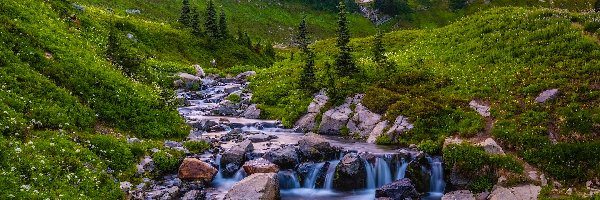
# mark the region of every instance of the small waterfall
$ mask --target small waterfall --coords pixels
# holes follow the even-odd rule
[[[436,157],[432,158],[431,157],[427,157],[427,159],[431,167],[430,188],[430,192],[422,199],[433,200],[438,200],[442,197],[444,192],[445,184],[443,177],[443,170],[442,161],[440,157]]]
[[[379,187],[392,182],[392,176],[391,171],[387,162],[385,159],[378,157],[377,156],[375,164],[376,166],[375,170],[376,174],[376,186]]]
[[[324,186],[324,189],[328,189],[329,190],[333,189],[333,179],[335,174],[336,168],[340,160],[335,160],[330,162],[326,175]]]
[[[278,172],[278,178],[280,183],[280,187],[283,189],[291,189],[300,188],[301,186],[299,181],[295,172],[290,170],[291,171],[282,171]]]
[[[242,168],[240,168],[236,173],[233,178],[235,181],[239,181],[246,177],[246,174],[244,169]]]
[[[216,182],[216,180],[220,180],[223,179],[222,170],[221,171],[221,166],[220,161],[221,163],[221,156],[222,158],[221,154],[217,154],[215,160],[216,164],[218,167],[218,171],[214,179]]]
[[[405,177],[406,173],[406,170],[408,166],[409,162],[406,162],[404,158],[402,158],[401,162],[398,162],[397,165],[395,180],[399,180]]]
[[[367,182],[367,189],[373,189],[376,187],[375,182],[375,174],[373,166],[365,159],[363,159],[363,160],[365,167],[367,178],[366,176]]]
[[[317,163],[314,168],[307,176],[304,182],[304,187],[307,188],[315,188],[316,183],[319,173],[324,165],[326,163],[322,162],[321,163]]]

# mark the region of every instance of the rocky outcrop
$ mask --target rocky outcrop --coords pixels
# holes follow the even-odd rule
[[[248,106],[242,115],[244,118],[253,119],[258,119],[260,116],[261,110],[257,108],[257,105],[255,104],[251,104],[253,105]]]
[[[225,176],[230,176],[236,173],[237,170],[241,167],[244,162],[246,158],[246,153],[253,151],[254,148],[250,140],[245,140],[242,142],[237,144],[222,154],[221,161],[220,165],[223,166],[222,171]]]
[[[348,127],[350,133],[357,133],[363,137],[369,137],[371,133],[376,126],[381,120],[381,115],[372,112],[367,108],[360,103],[355,106],[354,114],[348,123],[347,127]]]
[[[188,84],[199,83],[201,79],[202,78],[186,73],[180,73],[176,75],[180,78],[178,79],[182,80],[185,84]]]
[[[258,159],[247,161],[243,166],[244,171],[249,175],[257,173],[276,173],[280,170],[278,166],[263,158],[258,158]]]
[[[257,200],[275,200],[280,198],[279,193],[279,182],[276,173],[257,173],[249,176],[234,185],[228,192],[225,196],[224,200],[246,200],[250,199]]]
[[[307,110],[307,114],[303,116],[296,122],[295,127],[298,131],[304,132],[313,130],[316,126],[315,118],[320,112],[320,111],[325,105],[329,99],[324,93],[324,91],[322,91],[316,95],[315,96],[313,100],[309,105]]]
[[[388,184],[384,185],[376,190],[375,197],[378,198],[385,198],[393,200],[404,200],[419,199],[419,194],[416,190],[412,182],[407,177],[402,179],[398,180]]]
[[[459,191],[455,191],[449,192],[447,193],[442,196],[441,200],[476,200],[475,196],[474,195],[471,191],[467,190],[457,190]]]
[[[144,174],[146,172],[152,172],[154,169],[155,168],[154,163],[151,157],[149,156],[145,156],[144,159],[142,159],[138,165],[136,165],[138,175]]]
[[[236,79],[240,80],[244,80],[248,78],[249,77],[256,75],[256,72],[254,71],[245,71],[247,72],[243,72],[237,75],[236,78]]]
[[[365,161],[361,159],[358,155],[354,153],[350,153],[345,155],[338,165],[337,165],[333,183],[334,188],[340,190],[351,190],[365,188],[366,184],[366,170]]]
[[[319,127],[319,133],[324,134],[339,135],[342,128],[346,127],[348,121],[352,112],[351,108],[349,103],[345,103],[341,105],[325,112],[322,117],[322,120]]]
[[[198,190],[191,190],[187,192],[186,192],[180,200],[199,200],[206,199],[206,193],[202,191]]]
[[[211,182],[214,177],[218,172],[216,168],[209,164],[199,160],[195,158],[185,158],[181,165],[180,165],[178,173],[178,177],[183,180],[188,180],[201,181],[206,183]]]
[[[494,139],[490,138],[487,138],[486,140],[478,144],[480,146],[482,146],[487,153],[493,155],[500,154],[504,154],[502,147],[501,147],[496,143]]]
[[[559,94],[559,90],[557,89],[549,89],[551,90],[546,90],[541,93],[536,97],[535,101],[538,103],[544,103],[549,100],[555,99],[558,95]]]
[[[410,123],[406,117],[402,116],[398,116],[395,121],[391,128],[388,130],[386,134],[390,135],[392,139],[396,136],[404,132],[412,129],[413,128],[414,128],[413,124]]]
[[[299,152],[300,156],[303,161],[317,161],[330,160],[335,158],[338,154],[339,150],[332,146],[324,139],[318,135],[313,133],[309,133],[302,138],[298,143],[299,147]]]
[[[489,117],[491,116],[490,112],[490,108],[489,105],[485,105],[475,100],[472,100],[469,104],[469,106],[477,112],[482,116],[485,117]]]
[[[280,148],[274,149],[266,153],[264,156],[265,159],[275,164],[284,169],[291,169],[295,167],[299,162],[299,160],[298,155],[294,147],[295,146],[285,146]]]
[[[376,124],[376,125],[373,129],[369,134],[369,138],[368,136],[367,141],[369,143],[375,143],[377,139],[384,131],[387,126],[388,122],[387,119],[386,121],[382,121]]]
[[[201,66],[196,64],[197,65],[194,65],[195,70],[196,72],[196,76],[201,78],[205,76],[205,73],[202,67]]]
[[[541,188],[540,186],[530,185],[525,185],[521,186],[508,188],[505,188],[500,186],[496,186],[492,192],[489,197],[489,200],[535,200],[537,199],[539,194],[540,194]]]

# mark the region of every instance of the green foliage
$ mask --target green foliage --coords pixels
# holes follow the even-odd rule
[[[210,148],[210,144],[208,142],[204,141],[187,141],[185,142],[184,143],[184,147],[190,151],[191,153],[198,154],[202,153]]]
[[[238,103],[242,100],[241,99],[240,95],[236,94],[232,94],[228,96],[227,95],[227,100],[231,101],[232,102],[237,104]]]
[[[89,139],[89,149],[95,153],[102,158],[107,160],[109,167],[114,170],[121,172],[128,172],[128,170],[132,170],[134,166],[134,156],[131,151],[126,141],[118,139],[112,136],[106,135],[92,135]]]
[[[194,19],[190,17],[190,13],[191,13],[189,0],[183,0],[183,4],[181,10],[181,14],[178,20],[181,23],[186,26],[191,26],[193,25],[191,19]]]
[[[339,50],[338,54],[335,60],[335,68],[338,74],[342,76],[348,76],[357,73],[358,69],[355,64],[351,55],[351,48],[347,45],[350,41],[350,33],[348,28],[347,13],[345,3],[341,0],[338,7],[339,10],[338,29],[337,28],[338,34],[336,46]]]
[[[206,9],[205,14],[206,12],[205,23],[205,29],[207,33],[210,37],[215,38],[219,37],[219,28],[218,24],[217,17],[216,9],[212,0],[209,0]]]
[[[592,142],[562,143],[554,145],[546,145],[526,150],[524,154],[525,159],[538,166],[549,173],[549,174],[562,180],[572,180],[580,182],[586,180],[590,177],[595,177],[599,176],[600,172],[599,166],[600,160],[597,155],[600,153],[600,141],[594,141]]]
[[[192,34],[196,36],[200,36],[202,33],[202,31],[200,25],[200,15],[198,11],[195,8],[191,10],[191,16],[190,25],[192,29]]]
[[[222,38],[228,38],[229,36],[227,21],[225,12],[222,7],[219,17],[218,25],[219,35]]]
[[[314,83],[316,80],[314,72],[314,62],[315,64],[314,58],[314,54],[311,50],[307,48],[305,52],[306,56],[306,60],[304,65],[302,69],[302,73],[299,82],[301,88],[305,90],[310,94],[311,94],[317,90],[317,88],[315,88]]]
[[[298,32],[295,38],[295,39],[294,43],[305,53],[309,53],[307,52],[311,50],[308,47],[310,44],[307,28],[306,22],[305,18],[302,18],[302,20],[298,26]]]
[[[156,173],[160,175],[161,174],[171,173],[177,171],[181,162],[183,159],[183,155],[181,152],[177,151],[170,151],[162,150],[153,154],[152,157],[153,160],[156,168]]]
[[[388,134],[382,134],[380,135],[376,138],[376,139],[375,143],[379,145],[390,145],[395,143],[389,136]]]
[[[372,87],[367,89],[364,97],[361,103],[372,111],[379,114],[384,114],[388,109],[388,107],[396,102],[400,99],[400,95],[396,93],[386,89],[377,87]]]
[[[430,155],[439,155],[442,149],[442,144],[439,142],[434,141],[430,140],[426,140],[417,145],[418,149],[421,150]]]
[[[492,189],[495,184],[495,180],[497,180],[493,177],[487,176],[480,176],[482,177],[478,177],[469,185],[469,189],[470,191],[478,193],[488,191],[488,192],[493,190]]]

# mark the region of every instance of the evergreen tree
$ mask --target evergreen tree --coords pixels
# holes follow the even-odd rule
[[[295,42],[302,51],[306,53],[310,50],[308,50],[309,41],[307,28],[305,19],[304,17],[298,27],[298,34],[295,39]]]
[[[378,64],[382,63],[385,59],[385,56],[383,55],[385,50],[383,46],[382,39],[383,35],[381,31],[378,31],[378,32],[375,37],[373,43],[374,43],[372,51],[373,51],[373,53],[374,61]]]
[[[250,49],[253,49],[252,41],[251,40],[248,34],[248,33],[245,32],[244,34],[244,38],[243,43],[245,45]]]
[[[265,48],[265,55],[270,56],[268,57],[274,58],[276,55],[275,49],[274,49],[272,44],[268,44],[270,45],[266,45]]]
[[[347,45],[350,41],[350,33],[349,33],[347,17],[346,18],[347,13],[345,5],[343,1],[340,1],[339,6],[338,34],[337,43],[336,45],[339,49],[339,53],[335,60],[335,65],[336,69],[340,75],[345,76],[351,75],[357,72],[358,70],[353,61],[352,57],[350,53],[352,49]]]
[[[332,100],[337,99],[338,94],[337,91],[336,82],[335,84],[336,70],[332,68],[334,67],[328,62],[325,64],[325,68],[327,76],[327,81],[326,90],[327,94]]]
[[[219,29],[217,24],[217,20],[216,11],[212,0],[210,0],[208,3],[206,11],[206,15],[205,28],[207,34],[212,37],[218,37],[219,35]]]
[[[302,73],[300,79],[300,84],[301,88],[306,90],[310,92],[315,92],[314,82],[316,81],[315,74],[314,75],[315,56],[313,52],[308,48],[305,53],[307,57],[306,60],[307,58],[305,65],[303,66]]]
[[[229,35],[227,27],[227,22],[225,13],[223,9],[222,7],[219,19],[219,27],[218,25],[219,31],[219,36],[222,38],[227,38]]]
[[[180,17],[178,20],[181,23],[186,26],[190,26],[190,11],[191,13],[190,7],[189,0],[183,0],[183,5]]]
[[[192,28],[192,33],[197,36],[201,35],[201,31],[199,15],[200,15],[198,11],[195,8],[191,10],[191,19],[190,24]]]
[[[600,0],[597,0],[594,7],[595,7],[595,10],[596,12],[600,12]]]

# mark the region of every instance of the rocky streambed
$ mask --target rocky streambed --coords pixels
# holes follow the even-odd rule
[[[165,177],[161,180],[144,180],[152,185],[149,189],[139,189],[133,192],[134,198],[149,199],[336,199],[367,199],[386,198],[393,199],[418,198],[440,199],[444,191],[443,171],[440,158],[428,156],[415,148],[393,149],[361,141],[348,140],[337,136],[330,136],[304,132],[305,126],[292,129],[285,129],[279,121],[258,119],[261,111],[251,103],[252,94],[246,88],[248,84],[245,78],[255,73],[245,72],[236,77],[222,78],[212,75],[205,77],[185,75],[181,84],[191,84],[201,82],[200,90],[179,90],[177,96],[185,101],[185,106],[178,109],[180,113],[194,129],[186,140],[201,140],[209,142],[213,148],[203,154],[192,154],[188,153],[177,174]],[[179,142],[169,142],[170,146],[186,151]],[[142,170],[145,166],[143,161],[139,166]],[[314,99],[318,103],[321,94]]]

